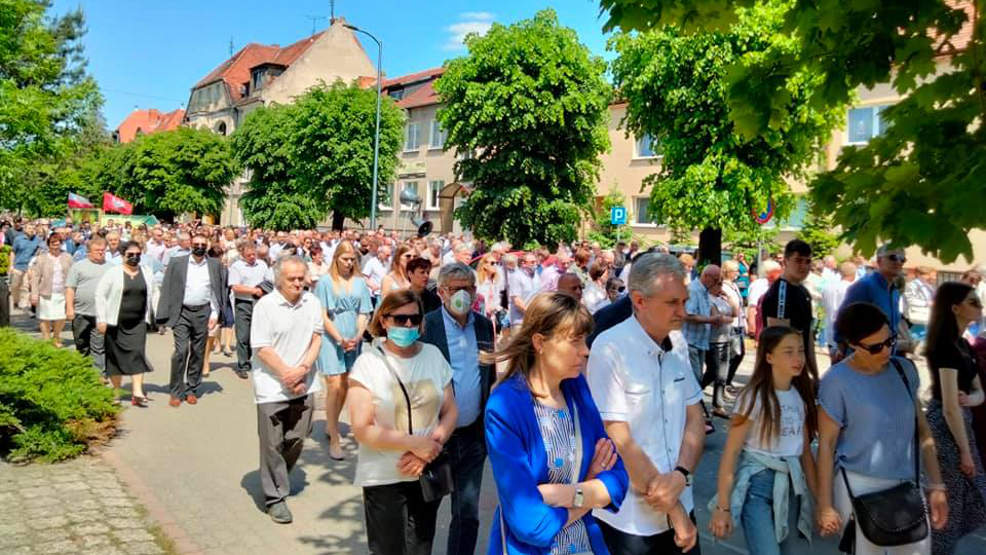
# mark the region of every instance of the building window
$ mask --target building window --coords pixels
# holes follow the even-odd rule
[[[402,188],[402,193],[406,191],[413,192],[414,196],[420,198],[417,181],[404,181]],[[415,205],[407,204],[401,202],[401,210],[411,210],[415,208]]]
[[[262,87],[263,83],[264,71],[254,71],[252,77],[252,91],[259,91]]]
[[[774,220],[766,225],[770,226],[773,225],[778,227],[782,230],[797,231],[802,229],[808,214],[809,206],[807,198],[803,195],[796,196],[794,208],[787,217],[782,221]]]
[[[405,151],[413,151],[418,150],[420,145],[419,140],[419,123],[408,123],[406,127],[405,147],[404,148]]]
[[[431,210],[440,210],[440,198],[441,191],[444,187],[445,184],[443,180],[433,180],[429,182],[428,196],[426,209]]]
[[[636,140],[634,155],[635,158],[653,158],[660,155],[660,151],[658,141],[649,134],[645,134],[640,138]]]
[[[879,105],[877,106],[857,107],[849,110],[848,115],[847,144],[866,144],[874,137],[882,135],[885,131],[887,126],[881,115],[883,110],[890,105]]]
[[[435,149],[443,149],[446,138],[446,133],[441,128],[440,122],[436,119],[431,121],[430,140],[430,148]]]
[[[649,204],[650,200],[649,197],[638,197],[634,199],[635,205],[635,224],[649,225],[654,223],[649,213]]]
[[[378,196],[378,210],[385,210],[389,211],[393,209],[393,194],[395,186],[394,182],[382,186]]]
[[[222,136],[226,136],[227,134],[227,127],[225,122],[220,122],[216,127],[215,132],[220,135]]]

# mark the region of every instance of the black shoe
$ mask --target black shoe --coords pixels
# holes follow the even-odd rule
[[[248,378],[248,374],[246,371],[237,369],[235,372],[238,377],[242,379],[246,379]]]
[[[292,522],[292,515],[285,502],[283,500],[268,507],[267,511],[271,519],[275,522],[281,524],[287,524]]]

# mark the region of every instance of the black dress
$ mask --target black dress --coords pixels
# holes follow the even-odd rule
[[[108,326],[105,338],[106,364],[107,373],[111,375],[128,375],[141,374],[149,371],[145,358],[146,331],[145,318],[148,295],[147,287],[141,273],[132,277],[124,271],[124,285],[117,322],[117,326]]]

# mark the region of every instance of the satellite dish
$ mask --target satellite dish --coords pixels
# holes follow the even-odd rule
[[[412,218],[412,224],[417,227],[417,235],[420,237],[424,237],[431,233],[433,229],[434,225],[430,220],[425,220],[419,216]]]
[[[421,200],[413,189],[404,189],[400,194],[399,198],[401,203],[406,204],[413,205],[417,205],[421,203]]]

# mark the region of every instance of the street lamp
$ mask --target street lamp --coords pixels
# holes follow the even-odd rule
[[[374,146],[373,171],[373,180],[371,198],[371,204],[370,227],[371,231],[376,231],[376,225],[377,196],[378,186],[378,168],[381,98],[382,70],[382,43],[372,34],[355,26],[348,24],[344,24],[345,27],[356,32],[362,33],[371,38],[378,45],[377,76],[377,92],[376,115]]]

